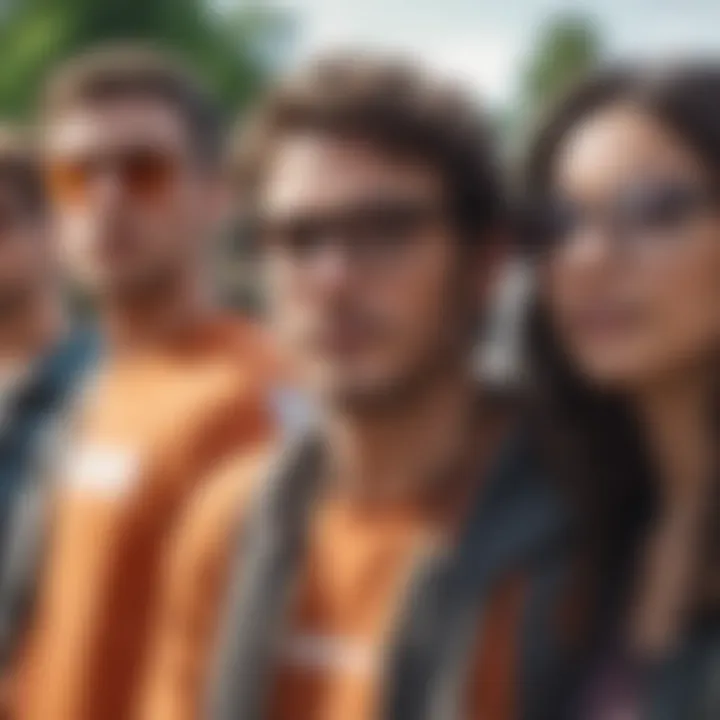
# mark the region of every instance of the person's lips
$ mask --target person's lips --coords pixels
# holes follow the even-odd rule
[[[635,307],[629,304],[617,303],[596,303],[577,310],[571,317],[570,329],[582,337],[597,340],[607,340],[624,336],[636,330],[641,319],[641,315]]]

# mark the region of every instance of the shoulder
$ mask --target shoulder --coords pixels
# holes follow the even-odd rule
[[[267,404],[276,387],[285,386],[287,375],[283,370],[279,355],[267,331],[253,321],[238,314],[222,316],[214,323],[212,348],[209,354],[208,374],[216,382],[208,384],[220,406],[240,400],[245,403]]]
[[[262,449],[250,454],[244,454],[227,458],[203,480],[193,494],[177,527],[172,555],[172,573],[178,583],[193,582],[214,571],[215,566],[223,566],[230,553],[235,539],[241,530],[246,516],[269,465],[269,451]]]
[[[254,320],[238,313],[226,315],[218,321],[218,335],[219,343],[223,350],[243,367],[250,368],[268,382],[272,382],[282,377],[285,373],[279,352],[270,334],[264,327]]]
[[[218,395],[219,405],[241,401],[245,405],[261,410],[281,438],[291,437],[305,426],[315,414],[311,403],[299,387],[290,364],[282,356],[266,329],[250,319],[239,316],[226,317],[224,335],[226,358],[230,360],[233,370],[228,380],[230,387]]]

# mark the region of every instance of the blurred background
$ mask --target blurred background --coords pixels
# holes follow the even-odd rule
[[[0,107],[4,113],[20,118],[30,110],[33,96],[47,69],[81,49],[111,39],[144,38],[171,46],[191,60],[215,87],[230,114],[242,110],[274,75],[308,56],[338,46],[380,47],[414,55],[453,75],[483,95],[501,126],[509,132],[534,111],[538,97],[545,97],[603,58],[671,57],[688,51],[713,53],[717,50],[720,4],[713,0],[506,0],[492,3],[475,0],[302,0],[251,2],[240,0],[3,0],[0,4],[0,36],[4,61],[0,71]]]
[[[112,39],[144,39],[170,47],[192,63],[216,91],[230,120],[239,116],[274,77],[312,55],[339,47],[382,48],[416,57],[455,78],[481,95],[497,128],[507,158],[518,152],[541,107],[576,78],[604,60],[654,58],[671,59],[686,52],[716,54],[720,32],[720,4],[715,0],[506,0],[491,2],[468,0],[289,0],[285,2],[244,2],[240,0],[1,0],[0,5],[0,45],[3,49],[3,63],[0,67],[0,111],[6,119],[21,120],[31,114],[33,98],[49,67],[87,47]],[[526,286],[519,269],[500,292],[499,309],[492,333],[503,337],[490,345],[489,365],[507,371],[513,343],[508,333]],[[241,236],[229,239],[232,261],[222,263],[222,282],[233,303],[250,310],[259,303],[252,281],[255,275]]]
[[[720,6],[715,0],[513,0],[492,3],[473,0],[298,0],[251,2],[240,0],[4,0],[0,4],[0,34],[4,62],[0,70],[0,105],[4,112],[21,116],[29,110],[35,89],[49,67],[87,46],[113,38],[147,38],[173,47],[194,62],[216,88],[230,113],[244,107],[274,74],[309,55],[340,45],[389,48],[416,55],[457,77],[481,93],[509,128],[543,96],[604,57],[670,56],[688,51],[713,53],[717,49]]]

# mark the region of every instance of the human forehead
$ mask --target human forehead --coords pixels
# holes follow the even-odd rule
[[[309,133],[294,135],[280,140],[270,158],[260,194],[261,210],[271,214],[290,214],[295,210],[329,210],[374,198],[401,197],[434,199],[442,190],[442,180],[437,169],[429,163],[383,151],[368,141],[341,138]]]
[[[138,145],[179,150],[185,149],[189,140],[186,125],[178,110],[158,99],[137,97],[91,103],[73,108],[61,113],[46,125],[44,136],[45,151],[48,155],[72,156],[95,152],[108,152]]]
[[[557,152],[553,170],[554,184],[561,190],[591,196],[602,196],[625,184],[656,178],[686,178],[690,180],[701,180],[705,173],[700,159],[686,144],[682,138],[649,113],[629,105],[617,105],[595,112],[577,124],[568,134]]]

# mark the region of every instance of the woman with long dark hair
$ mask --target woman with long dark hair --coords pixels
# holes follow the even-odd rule
[[[610,71],[592,78],[567,97],[537,137],[527,169],[528,220],[523,239],[538,268],[537,304],[531,316],[530,341],[538,426],[546,453],[578,509],[582,547],[577,572],[592,632],[586,633],[588,656],[574,715],[585,720],[618,720],[720,718],[720,426],[720,64],[695,65]]]

